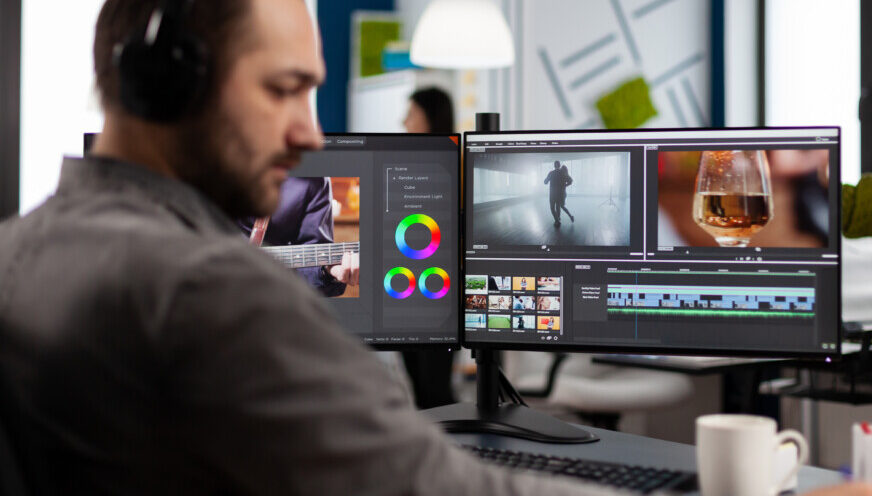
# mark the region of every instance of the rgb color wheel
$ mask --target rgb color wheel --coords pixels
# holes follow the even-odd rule
[[[437,223],[429,216],[422,214],[414,214],[408,216],[401,221],[396,231],[395,238],[396,244],[399,250],[407,257],[418,260],[428,258],[436,252],[439,246],[441,239],[441,232]],[[408,228],[416,224],[421,224],[428,228],[431,234],[431,240],[428,246],[420,250],[416,250],[408,246],[405,239],[405,234]]]
[[[418,285],[421,292],[424,296],[430,299],[439,299],[443,297],[448,293],[450,286],[450,279],[446,271],[440,268],[432,267],[427,269],[421,274]],[[441,277],[443,284],[442,289],[435,293],[428,290],[426,286],[426,281],[429,276],[434,274]]]
[[[386,292],[392,297],[396,299],[404,299],[410,296],[414,291],[416,283],[416,279],[413,273],[409,269],[402,267],[395,267],[386,274],[384,281],[384,287]],[[405,276],[408,280],[408,287],[401,292],[398,292],[393,289],[391,284],[393,277],[399,274]]]

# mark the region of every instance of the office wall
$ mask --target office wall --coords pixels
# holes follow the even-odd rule
[[[644,125],[652,127],[705,127],[711,124],[710,105],[710,2],[683,0],[641,2],[625,0],[592,0],[581,2],[570,0],[523,0],[522,5],[521,26],[522,46],[519,52],[523,69],[522,92],[524,102],[523,125],[529,128],[602,128],[602,122],[595,105],[600,97],[614,90],[624,81],[641,76],[649,83],[651,99],[659,114]]]
[[[395,9],[402,19],[404,27],[403,32],[404,39],[411,40],[414,30],[417,23],[430,1],[431,0],[395,0]]]
[[[648,126],[698,126],[712,124],[710,97],[710,2],[689,0],[491,0],[503,10],[513,32],[517,57],[512,69],[475,72],[476,110],[501,112],[503,129],[570,129],[602,126],[595,105],[596,99],[628,78],[643,74],[652,85],[652,96],[660,115],[649,122]],[[427,4],[427,0],[396,0],[397,10],[409,27],[408,36]]]

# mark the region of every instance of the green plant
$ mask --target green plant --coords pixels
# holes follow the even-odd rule
[[[856,238],[868,236],[872,236],[872,174],[864,174],[856,186],[848,185],[842,185],[842,232],[846,238]]]

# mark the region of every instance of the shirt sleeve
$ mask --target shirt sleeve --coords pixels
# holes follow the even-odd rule
[[[602,495],[615,493],[559,479],[515,474],[485,465],[453,446],[449,439],[415,411],[405,393],[371,352],[339,329],[326,305],[296,275],[276,269],[276,261],[245,245],[231,250],[215,250],[198,257],[181,270],[160,328],[161,356],[166,357],[167,382],[171,388],[168,400],[174,407],[180,445],[190,452],[191,459],[225,476],[243,494],[396,495],[507,495]]]
[[[334,230],[332,210],[331,182],[325,178],[324,181],[312,182],[308,189],[306,201],[306,207],[301,223],[298,237],[293,244],[332,243]]]

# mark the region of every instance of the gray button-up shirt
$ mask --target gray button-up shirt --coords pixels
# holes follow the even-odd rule
[[[9,417],[13,432],[20,436],[31,483],[51,481],[57,494],[147,494],[476,495],[529,495],[600,494],[600,490],[554,479],[514,474],[485,466],[452,446],[448,439],[413,410],[402,389],[369,351],[338,328],[328,308],[304,282],[261,251],[248,245],[233,222],[197,190],[136,165],[92,157],[65,160],[57,193],[31,214],[0,225],[0,372],[15,407]]]

